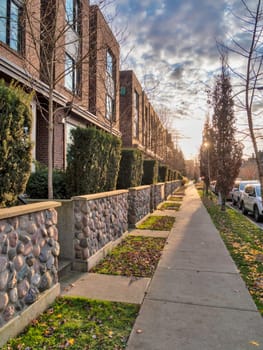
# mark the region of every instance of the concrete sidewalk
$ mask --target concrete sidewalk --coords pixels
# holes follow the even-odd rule
[[[187,190],[181,209],[176,215],[177,219],[173,229],[168,238],[168,243],[146,294],[139,314],[128,342],[127,350],[238,350],[263,349],[263,321],[245,285],[218,232],[215,228],[194,187],[190,186]]]

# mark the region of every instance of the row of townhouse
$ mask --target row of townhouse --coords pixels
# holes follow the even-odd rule
[[[53,128],[54,141],[53,146],[53,167],[62,169],[66,169],[66,160],[67,148],[70,143],[70,131],[77,126],[94,126],[122,138],[124,147],[134,147],[142,150],[147,157],[160,160],[174,168],[173,164],[169,164],[175,150],[171,135],[162,124],[158,116],[148,99],[133,71],[120,71],[120,47],[107,22],[99,9],[96,5],[90,5],[88,0],[0,0],[0,78],[4,79],[7,84],[13,80],[18,82],[27,89],[36,92],[32,102],[33,122],[32,138],[34,142],[33,158],[39,162],[47,164],[48,160],[48,130],[50,126],[47,121],[50,111],[46,108],[49,95],[52,92],[55,109]]]

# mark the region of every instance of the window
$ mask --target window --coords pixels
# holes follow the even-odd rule
[[[112,54],[108,51],[107,50],[106,65],[106,69],[108,74],[112,77],[113,77],[113,58]]]
[[[106,98],[106,118],[111,121],[113,120],[114,112],[114,100],[110,97],[112,96],[107,95]]]
[[[106,56],[106,117],[109,121],[113,121],[115,118],[115,78],[114,61],[114,57],[111,52],[107,49]]]
[[[65,5],[66,19],[68,23],[71,27],[73,29],[77,32],[79,32],[79,21],[80,13],[79,8],[80,10],[79,1],[80,0],[66,0]]]
[[[17,51],[21,51],[22,32],[21,19],[22,9],[18,1],[12,0],[1,0],[0,5],[0,40],[10,46],[13,50]]]
[[[65,76],[65,87],[74,93],[77,93],[78,85],[78,79],[79,81],[78,75],[78,71],[77,69],[75,60],[67,53],[66,52],[65,59],[65,71],[66,75]]]
[[[134,90],[134,128],[133,133],[135,138],[138,138],[139,136],[139,95],[136,90],[135,92]]]

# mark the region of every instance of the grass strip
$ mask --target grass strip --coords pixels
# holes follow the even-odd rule
[[[90,271],[93,272],[105,274],[128,276],[143,277],[152,277],[156,268],[166,241],[165,238],[134,236],[129,236],[124,240],[115,248],[95,267]]]
[[[201,195],[202,200],[208,211],[215,225],[218,230],[239,270],[242,277],[245,282],[248,289],[260,313],[263,315],[263,234],[262,229],[258,227],[247,219],[245,216],[233,209],[227,208],[225,212],[220,210],[220,206],[216,204],[217,199],[214,195],[208,198]]]
[[[37,319],[33,320],[24,333],[9,341],[2,349],[5,350],[37,350],[66,349],[113,350],[117,350],[124,349],[135,320],[139,311],[139,305],[122,303],[101,301],[96,301],[83,298],[65,297],[59,297],[51,307]]]
[[[172,228],[175,221],[175,219],[174,217],[166,216],[157,216],[151,215],[142,222],[141,224],[135,226],[137,227],[135,228],[142,229],[157,230],[166,231],[170,231]]]

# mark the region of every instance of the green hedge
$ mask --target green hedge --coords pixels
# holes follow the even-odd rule
[[[164,182],[168,181],[168,167],[166,166],[159,166],[158,181],[160,182]]]
[[[158,161],[154,160],[144,160],[143,167],[143,172],[142,185],[148,185],[153,184],[158,182]]]
[[[27,195],[31,198],[38,199],[44,199],[48,198],[48,172],[47,167],[43,166],[39,166],[34,173],[31,173],[29,180],[27,184],[26,191]],[[66,183],[66,176],[64,171],[53,169],[53,183],[54,199],[63,199],[68,198],[68,193]]]
[[[118,176],[117,187],[119,189],[126,189],[132,187],[140,186],[141,184],[143,172],[143,155],[141,151],[136,149],[122,149],[121,156],[120,167]]]
[[[0,206],[2,207],[11,206],[17,204],[17,196],[24,192],[30,173],[31,161],[31,147],[32,147],[30,139],[32,118],[31,113],[30,103],[32,99],[32,95],[26,94],[24,90],[13,84],[8,87],[6,86],[4,81],[0,80],[0,144]]]
[[[113,190],[116,188],[117,177],[118,175],[121,150],[121,140],[114,136],[105,132],[92,127],[88,128],[77,128],[72,131],[72,143],[69,148],[68,157],[68,166],[66,172],[68,190],[71,195],[81,195],[101,192]]]
[[[180,173],[176,170],[168,169],[168,181],[172,181],[177,180],[181,178],[182,178]]]
[[[179,180],[183,180],[183,176],[178,170],[176,173],[176,179]]]

